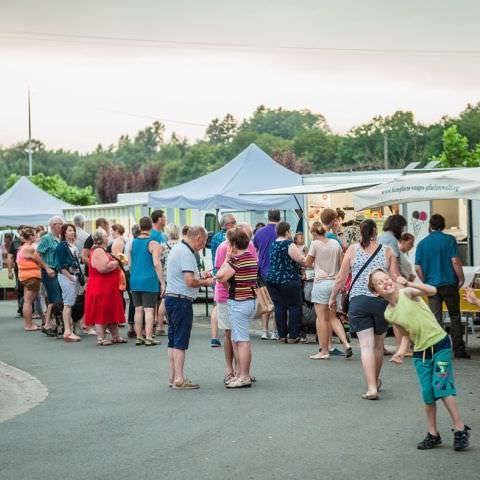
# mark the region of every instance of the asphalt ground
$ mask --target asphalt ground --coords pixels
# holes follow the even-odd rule
[[[209,348],[209,330],[201,327],[194,328],[186,363],[189,377],[202,385],[199,391],[173,391],[169,389],[165,339],[159,347],[137,347],[133,344],[98,347],[93,337],[84,337],[79,344],[70,344],[35,333],[23,333],[21,319],[14,319],[15,305],[11,302],[0,302],[0,360],[33,375],[48,388],[49,394],[45,401],[25,413],[0,424],[0,480],[167,479],[448,479],[478,480],[480,476],[480,350],[476,349],[474,359],[455,361],[460,408],[466,423],[472,427],[471,449],[465,452],[454,452],[451,447],[453,436],[446,411],[440,407],[439,424],[445,445],[432,451],[417,451],[416,445],[427,431],[414,370],[409,361],[401,367],[386,363],[383,375],[385,389],[380,401],[364,401],[360,397],[364,390],[358,347],[354,342],[354,358],[348,362],[342,356],[326,361],[310,361],[307,356],[316,351],[315,345],[285,345],[253,339],[253,374],[259,379],[252,389],[228,390],[223,387],[223,349]]]

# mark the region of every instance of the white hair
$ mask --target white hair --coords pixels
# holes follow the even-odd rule
[[[73,217],[73,222],[76,227],[80,227],[83,228],[85,222],[85,218],[84,215],[80,214],[78,214]]]
[[[54,224],[58,223],[62,223],[61,224],[65,223],[63,217],[59,216],[54,216],[50,218],[48,222],[50,228],[52,228]]]
[[[109,238],[107,233],[103,228],[99,227],[95,231],[92,235],[92,239],[95,245],[101,245],[103,242],[105,238]]]

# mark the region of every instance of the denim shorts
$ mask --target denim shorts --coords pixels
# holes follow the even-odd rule
[[[217,309],[218,327],[223,330],[231,330],[232,327],[231,324],[229,316],[229,311],[228,304],[226,303],[217,303],[216,308],[217,306]]]
[[[255,314],[256,310],[256,300],[248,300],[242,301],[228,300],[228,313],[231,324],[231,339],[236,342],[245,341],[250,341],[249,332],[249,325]]]
[[[75,281],[71,281],[68,277],[60,273],[58,275],[58,281],[61,289],[63,301],[64,305],[71,306],[75,305],[76,298],[78,294],[79,288],[79,284],[75,276]]]
[[[330,297],[333,287],[335,280],[322,280],[320,281],[314,282],[312,289],[311,296],[311,302],[317,304],[328,305]]]
[[[420,385],[422,397],[425,404],[434,404],[437,399],[456,395],[456,391],[454,379],[452,356],[452,348],[450,339],[447,335],[446,337],[430,348],[420,352],[414,352],[414,356],[413,360],[417,375]]]
[[[53,277],[54,278],[49,277],[46,271],[42,269],[42,282],[45,287],[47,298],[47,303],[49,304],[62,303],[62,295],[60,287],[58,281],[57,276]]]
[[[387,305],[386,301],[379,297],[376,297],[364,295],[359,295],[351,298],[349,308],[348,315],[351,332],[358,332],[372,328],[373,328],[375,335],[384,335],[389,327],[384,317],[384,313]]]
[[[187,350],[189,345],[190,336],[193,322],[193,302],[187,299],[172,297],[167,295],[165,298],[165,305],[168,322],[168,348],[174,348],[180,350]]]

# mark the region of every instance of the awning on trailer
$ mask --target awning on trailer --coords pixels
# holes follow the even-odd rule
[[[480,200],[480,168],[464,168],[456,170],[445,170],[429,173],[400,176],[388,182],[354,193],[354,206],[356,210],[363,210],[367,208],[374,208],[397,203],[405,203],[439,199],[459,199]]]

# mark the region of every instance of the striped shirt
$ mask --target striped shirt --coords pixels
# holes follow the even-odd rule
[[[252,253],[247,251],[237,256],[232,257],[229,263],[231,267],[235,270],[235,274],[231,278],[229,282],[229,299],[238,301],[242,301],[255,299],[255,289],[257,285],[258,265],[257,261]]]

